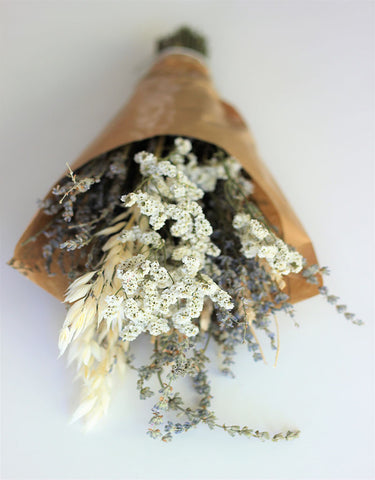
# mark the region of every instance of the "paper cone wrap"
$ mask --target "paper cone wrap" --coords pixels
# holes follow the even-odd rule
[[[171,53],[160,57],[139,83],[129,101],[104,130],[88,147],[72,165],[72,169],[76,170],[90,160],[99,155],[125,144],[160,135],[171,135],[191,137],[217,145],[236,158],[251,177],[255,186],[254,197],[259,207],[269,222],[277,227],[279,236],[287,243],[296,248],[306,259],[309,265],[318,263],[311,241],[291,207],[266,167],[257,154],[253,139],[244,121],[235,109],[220,98],[213,85],[207,67],[196,57],[182,53]],[[46,272],[42,255],[42,248],[46,240],[44,235],[38,235],[34,241],[24,242],[38,233],[51,221],[51,217],[46,215],[40,209],[32,220],[16,246],[12,265],[23,273],[31,280],[62,301],[69,282],[67,276],[62,274],[54,258],[50,270],[55,274],[51,277]],[[293,303],[318,294],[317,286],[309,284],[299,275],[292,274],[286,278],[287,284],[286,291],[290,296]],[[74,255],[74,252],[66,252],[65,255]]]

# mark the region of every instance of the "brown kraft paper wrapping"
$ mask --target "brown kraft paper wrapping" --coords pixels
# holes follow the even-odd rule
[[[279,229],[278,232],[285,242],[296,248],[306,259],[309,265],[318,263],[310,239],[272,176],[257,154],[252,136],[243,120],[234,108],[220,99],[213,85],[206,67],[201,61],[193,56],[181,53],[170,53],[159,58],[146,75],[138,84],[132,97],[105,129],[88,147],[72,165],[73,170],[78,168],[96,156],[125,144],[160,135],[171,135],[192,137],[217,145],[239,160],[245,170],[249,173],[255,186],[254,197],[266,218]],[[69,281],[53,260],[51,267],[54,276],[47,276],[42,255],[42,248],[46,240],[44,235],[38,235],[34,241],[24,242],[41,231],[51,218],[39,210],[17,244],[11,264],[31,280],[62,301]],[[287,282],[286,290],[294,303],[318,294],[317,287],[306,282],[301,275],[292,274],[286,278]],[[65,254],[72,255],[72,251]]]

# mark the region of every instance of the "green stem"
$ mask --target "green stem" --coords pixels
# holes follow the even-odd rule
[[[207,349],[211,336],[211,332],[207,332],[207,337],[203,350],[202,348],[202,353],[205,353]]]
[[[165,388],[165,386],[162,380],[161,375],[161,371],[158,371],[157,374],[158,379],[161,387],[164,388]]]
[[[36,240],[38,236],[42,233],[53,223],[54,219],[53,219],[45,225],[42,230],[37,231],[34,235],[30,237],[21,244],[21,246],[25,246],[29,243]]]

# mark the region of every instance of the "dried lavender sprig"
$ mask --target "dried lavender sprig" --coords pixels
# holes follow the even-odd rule
[[[356,318],[355,313],[348,312],[348,308],[345,304],[339,303],[340,297],[329,293],[328,287],[324,286],[319,287],[319,292],[326,300],[331,305],[335,306],[337,313],[343,314],[345,318],[353,324],[360,326],[364,324],[363,320]],[[308,267],[303,270],[302,274],[306,281],[312,284],[317,285],[319,284],[319,275],[324,275],[328,276],[330,273],[328,267],[320,267],[317,265],[313,265]]]
[[[273,441],[290,440],[298,436],[299,431],[289,431],[285,433],[279,433],[272,436],[267,432],[239,426],[222,424],[217,422],[216,416],[209,408],[212,397],[211,390],[208,380],[206,363],[209,361],[205,354],[208,343],[201,349],[197,346],[204,339],[198,337],[183,340],[176,334],[160,335],[155,341],[155,346],[150,365],[136,369],[130,360],[133,369],[139,373],[138,387],[141,399],[152,397],[155,393],[145,386],[145,381],[149,381],[155,374],[161,387],[158,392],[158,402],[153,406],[148,435],[166,442],[172,441],[174,435],[188,431],[201,423],[206,424],[210,429],[221,428],[231,436],[240,435],[257,438],[261,440],[273,439]],[[177,378],[187,376],[192,378],[194,387],[200,398],[196,408],[186,407],[179,393],[174,392],[172,385]],[[164,418],[169,410],[179,412],[178,416],[183,416],[186,420],[177,422]],[[169,367],[166,383],[162,378],[162,372]],[[210,338],[209,331],[206,337]],[[191,356],[186,355],[190,352]]]
[[[58,257],[60,267],[72,280],[82,273],[81,267],[83,262],[86,269],[94,269],[101,255],[102,240],[95,236],[95,232],[113,219],[122,210],[120,197],[129,181],[127,177],[128,169],[128,145],[98,157],[87,163],[76,172],[69,171],[67,177],[53,191],[53,196],[46,199],[41,205],[47,215],[53,215],[52,219],[46,228],[37,234],[42,234],[49,239],[50,248],[46,253],[46,267],[51,264],[55,250],[62,250]],[[72,256],[63,255],[63,249],[70,252],[75,251],[76,255]],[[35,240],[35,236],[30,241]]]

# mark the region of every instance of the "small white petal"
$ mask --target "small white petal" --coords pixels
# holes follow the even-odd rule
[[[99,346],[97,342],[93,341],[92,341],[90,346],[91,348],[91,353],[94,358],[99,362],[102,360],[103,356],[103,351],[101,347]]]
[[[80,312],[83,306],[84,301],[81,299],[71,305],[68,311],[64,322],[63,327],[68,327],[72,324],[76,317]]]
[[[82,352],[81,356],[83,364],[87,366],[89,363],[91,356],[91,350],[90,345],[86,345],[86,346]]]
[[[120,230],[126,225],[126,222],[121,222],[109,227],[108,227],[96,233],[97,236],[102,235],[106,236],[119,231]]]
[[[87,283],[97,272],[98,271],[91,271],[93,272],[89,272],[79,277],[73,282],[70,285],[68,289],[69,290],[73,289],[81,285],[83,285]]]
[[[69,328],[66,327],[61,330],[59,337],[58,344],[59,352],[59,356],[62,356],[70,342],[71,342],[72,337],[71,332]]]
[[[115,235],[111,236],[107,241],[102,248],[102,251],[105,252],[109,250],[116,245],[116,244],[121,242],[121,239],[118,233]]]
[[[70,288],[65,298],[65,302],[68,303],[72,303],[81,298],[85,296],[90,290],[92,286],[90,285],[82,285],[77,288],[71,289]]]
[[[79,405],[79,406],[74,413],[72,417],[70,422],[71,424],[75,422],[81,418],[89,413],[92,409],[97,401],[97,396],[94,397],[85,401]]]
[[[87,313],[86,309],[82,309],[80,313],[76,318],[71,327],[72,328],[72,332],[74,332],[73,339],[76,339],[85,328],[86,326],[86,321]]]

